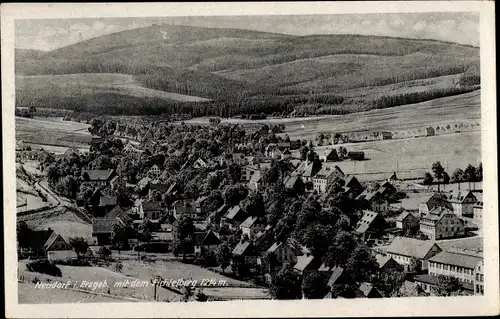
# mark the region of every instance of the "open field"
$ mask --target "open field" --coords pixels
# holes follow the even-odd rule
[[[477,165],[481,160],[481,149],[480,132],[465,132],[461,133],[409,139],[374,141],[361,143],[341,144],[350,151],[365,151],[366,161],[351,161],[333,162],[327,165],[338,165],[345,173],[355,175],[362,181],[370,181],[387,179],[394,171],[400,179],[414,179],[423,178],[425,172],[430,172],[433,162],[440,161],[450,175],[457,168],[465,168],[468,164]],[[332,146],[315,147],[317,152]],[[297,150],[291,154],[298,157]]]
[[[80,74],[50,75],[16,76],[16,91],[21,98],[30,92],[38,99],[48,99],[55,96],[83,96],[98,93],[113,93],[129,97],[142,98],[156,98],[182,102],[201,101],[208,101],[209,99],[193,96],[161,91],[143,87],[140,83],[134,80],[132,75],[120,74],[98,73],[84,73]]]
[[[471,124],[480,123],[481,116],[480,97],[480,91],[474,91],[472,92],[450,97],[441,98],[416,104],[412,104],[383,109],[344,115],[324,116],[317,119],[307,119],[303,120],[299,119],[285,123],[285,133],[292,139],[313,139],[321,133],[369,132],[372,131],[392,131],[401,130],[422,129],[428,126],[460,124],[458,123]]]
[[[82,237],[86,238],[91,237],[92,231],[92,225],[64,207],[61,206],[42,213],[36,213],[24,216],[18,216],[17,221],[25,221],[32,230],[41,230],[49,228],[49,227],[66,239],[73,237]]]
[[[35,284],[26,282],[24,283],[18,283],[18,302],[21,304],[49,304],[72,303],[87,303],[108,302],[106,303],[115,302],[128,302],[128,300],[123,300],[115,298],[81,292],[71,290],[57,289],[50,289],[50,293],[45,289],[35,288]]]
[[[49,152],[53,152],[57,154],[64,153],[68,147],[76,147],[85,153],[89,150],[89,143],[92,137],[87,129],[90,126],[87,124],[74,122],[64,121],[60,118],[30,118],[16,117],[16,139],[21,140],[33,148],[42,148]]]

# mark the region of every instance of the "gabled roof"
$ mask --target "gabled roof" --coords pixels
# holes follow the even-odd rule
[[[253,246],[251,241],[246,241],[244,242],[240,241],[233,250],[232,254],[238,256],[249,254],[253,253],[252,249],[251,249]]]
[[[359,185],[359,181],[357,179],[354,175],[350,175],[345,178],[345,186],[350,187],[357,185]]]
[[[249,227],[253,226],[253,224],[257,221],[257,217],[249,216],[248,218],[244,220],[242,224],[241,223],[240,227]]]
[[[167,190],[167,195],[171,195],[169,194],[173,193],[174,190],[177,185],[175,181],[174,183],[171,184]]]
[[[305,161],[303,161],[292,173],[292,174],[290,175],[295,176],[312,177],[313,163],[308,163]]]
[[[367,297],[373,292],[377,293],[379,296],[380,294],[376,288],[375,289],[371,283],[363,282],[358,289],[361,294],[365,297]]]
[[[344,174],[338,166],[331,167],[324,164],[322,168],[320,170],[315,176],[315,178],[319,178],[326,179],[336,177],[340,178],[344,178],[345,176]]]
[[[117,198],[113,196],[114,197],[102,196],[101,195],[99,202],[99,206],[115,206],[117,203]]]
[[[435,244],[434,242],[415,239],[413,238],[403,237],[398,236],[391,242],[386,252],[409,257],[414,257],[419,259],[423,259],[428,253]]]
[[[196,205],[200,205],[209,197],[205,196],[201,196],[203,197],[200,197],[194,201],[195,206]]]
[[[114,170],[113,169],[109,169],[107,170],[91,170],[87,171],[90,181],[107,181],[111,177],[114,172]]]
[[[276,243],[272,243],[274,244],[266,250],[266,253],[274,253],[277,249],[277,248],[281,246],[283,244],[280,242],[274,242]]]
[[[46,244],[50,237],[51,238],[54,233],[54,231],[50,229],[46,230],[38,230],[32,231],[30,232],[29,241],[31,247],[40,248],[44,248],[45,242]]]
[[[225,216],[226,219],[235,220],[243,219],[243,216],[246,215],[240,207],[239,205],[236,205],[229,210]]]
[[[297,257],[297,262],[294,266],[293,268],[296,270],[301,272],[308,268],[308,267],[312,262],[314,260],[314,256],[310,255],[303,255]]]
[[[461,190],[455,190],[450,194],[449,201],[454,202],[462,203],[468,198],[473,198],[475,202],[476,200],[476,198],[474,194],[469,190],[465,191]]]
[[[143,187],[147,186],[152,180],[150,177],[145,177],[141,179],[137,184],[138,186]]]
[[[161,202],[145,201],[141,203],[142,207],[142,210],[145,211],[156,211],[161,210]]]
[[[127,213],[118,205],[117,204],[114,208],[105,215],[106,218],[120,218],[124,223],[128,223],[133,221],[133,219],[129,217]]]
[[[221,242],[219,238],[217,237],[213,231],[210,230],[206,232],[195,232],[195,245],[198,246],[206,246],[210,245],[211,246],[215,245],[219,245]]]
[[[376,260],[379,266],[379,268],[383,268],[392,258],[391,256],[378,254],[375,257]]]
[[[250,182],[257,183],[262,179],[262,175],[258,173],[254,174],[253,174],[250,179]]]
[[[401,222],[405,220],[408,216],[413,217],[415,219],[417,218],[412,214],[410,212],[404,211],[406,212],[403,212],[395,218],[395,221],[399,221]]]
[[[433,257],[429,259],[429,261],[439,263],[445,264],[462,267],[472,269],[474,269],[477,265],[483,258],[481,257],[455,253],[446,251],[442,251]]]
[[[44,244],[43,248],[46,250],[49,250],[55,241],[60,237],[67,247],[68,250],[72,248],[71,247],[60,235],[55,233],[56,232],[52,232],[50,236]]]
[[[93,218],[92,221],[92,234],[109,234],[113,232],[113,229],[115,225],[124,225],[124,224],[120,219],[116,218]]]
[[[334,267],[332,270],[332,274],[329,279],[327,285],[329,287],[330,287],[336,284],[339,280],[344,272],[344,269],[341,267]]]
[[[371,211],[364,211],[364,215],[363,216],[358,223],[357,227],[355,231],[356,232],[362,234],[366,232],[369,229],[373,222],[377,218],[379,214],[375,212]]]
[[[288,188],[294,188],[296,184],[302,182],[302,180],[297,176],[290,176],[286,178],[285,178],[284,182],[284,186]]]

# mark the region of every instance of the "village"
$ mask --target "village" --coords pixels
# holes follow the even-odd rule
[[[451,178],[439,162],[429,164],[429,172],[419,180],[402,180],[395,172],[382,181],[364,181],[342,170],[337,163],[344,161],[369,161],[363,152],[350,150],[336,140],[320,148],[311,140],[291,140],[282,134],[283,127],[264,125],[251,129],[214,120],[208,125],[143,121],[132,129],[142,133],[137,139],[122,132],[132,131],[125,120],[108,118],[97,118],[90,121],[92,137],[88,154],[72,147],[60,155],[32,148],[17,140],[16,159],[21,172],[36,171],[39,175],[32,181],[49,204],[31,209],[21,200],[18,204],[18,255],[20,260],[27,260],[28,273],[43,273],[53,276],[64,276],[65,267],[104,267],[116,273],[124,272],[128,264],[151,265],[152,260],[174,261],[222,278],[232,278],[241,289],[260,290],[254,295],[239,292],[217,295],[216,291],[201,287],[176,290],[158,285],[182,300],[279,299],[367,298],[423,296],[478,295],[484,294],[482,226],[482,167],[467,166],[454,172]],[[88,226],[84,232],[65,229],[64,234],[44,224],[44,216],[56,210],[77,215]],[[155,292],[144,299],[160,301]],[[390,133],[379,133],[381,140],[390,138]],[[65,265],[62,274],[57,265]]]

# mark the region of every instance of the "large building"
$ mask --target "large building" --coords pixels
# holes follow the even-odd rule
[[[474,271],[474,294],[477,295],[484,295],[484,261],[480,260],[477,265]]]
[[[462,252],[447,251],[443,251],[429,259],[429,265],[428,272],[430,276],[444,275],[445,276],[455,277],[464,283],[473,284],[475,279],[475,270],[479,262],[481,262],[483,258],[478,255],[473,255]]]
[[[317,191],[321,193],[325,193],[328,188],[333,182],[337,178],[343,179],[345,176],[344,174],[338,166],[333,167],[325,166],[314,176],[313,181],[313,188]]]
[[[432,240],[447,239],[461,237],[465,236],[465,229],[464,222],[459,218],[452,211],[445,207],[439,206],[433,209],[425,216],[421,217],[420,224],[420,231]]]
[[[422,270],[426,270],[428,267],[428,260],[443,250],[438,245],[431,241],[425,241],[412,238],[398,236],[392,241],[387,250],[387,254],[404,267],[405,271],[413,271],[418,264],[420,264]]]
[[[469,190],[465,191],[455,190],[449,196],[448,200],[453,207],[453,211],[457,216],[462,217],[462,216],[467,217],[473,217],[473,208],[477,201],[477,199],[473,193]]]

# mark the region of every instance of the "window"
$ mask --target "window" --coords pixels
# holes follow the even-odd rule
[[[479,281],[479,275],[480,274],[476,273],[476,281]]]
[[[483,282],[484,280],[484,276],[482,273],[480,276],[480,281]]]

